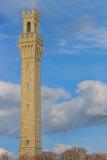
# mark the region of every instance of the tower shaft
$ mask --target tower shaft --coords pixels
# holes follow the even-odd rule
[[[41,38],[39,35],[39,15],[37,11],[33,10],[34,11],[24,11],[23,14],[23,32],[20,37],[19,40],[19,45],[21,56],[21,84],[21,123],[20,144],[20,151],[19,155],[20,159],[36,160],[41,159],[41,84],[40,80],[41,68],[41,60],[43,48],[43,43]]]

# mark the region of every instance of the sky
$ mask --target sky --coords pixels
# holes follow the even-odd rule
[[[96,152],[107,152],[107,73],[106,75],[107,69],[107,1],[105,0],[49,0],[8,0],[8,4],[5,0],[0,0],[0,148],[3,148],[18,155],[19,143],[19,132],[20,128],[19,124],[20,106],[20,92],[21,66],[20,55],[18,45],[18,40],[19,36],[22,32],[22,10],[36,8],[40,12],[41,18],[41,24],[40,33],[44,40],[44,52],[42,60],[42,70],[41,74],[42,90],[42,140],[44,150],[63,151],[63,150],[74,146],[86,148],[89,153]]]

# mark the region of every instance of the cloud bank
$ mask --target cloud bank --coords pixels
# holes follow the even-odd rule
[[[72,97],[70,93],[69,93],[63,89],[59,88],[56,88],[42,87],[42,127],[44,132],[47,133],[53,133],[69,131],[76,128],[81,127],[92,125],[98,125],[107,124],[107,84],[99,81],[83,81],[78,85],[77,90],[77,95],[76,97]],[[15,136],[19,134],[19,122],[20,102],[20,87],[17,85],[8,82],[4,82],[0,81],[0,135],[13,135]]]

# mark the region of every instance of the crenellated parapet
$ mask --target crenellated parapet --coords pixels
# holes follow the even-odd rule
[[[33,16],[37,15],[35,16],[38,17],[40,20],[40,13],[35,9],[31,10],[33,11],[25,10],[24,10],[22,14],[23,14],[23,17],[28,17]]]

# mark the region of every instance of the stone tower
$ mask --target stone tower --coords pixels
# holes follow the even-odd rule
[[[40,15],[39,14],[36,10],[31,10],[33,11],[23,11],[23,33],[20,35],[19,40],[19,44],[21,59],[21,69],[22,73],[21,84],[21,125],[20,142],[19,159],[22,160],[36,160],[40,159],[41,160],[41,84],[40,80],[41,66],[41,60],[43,49],[43,43],[42,39],[39,34],[40,19]]]

